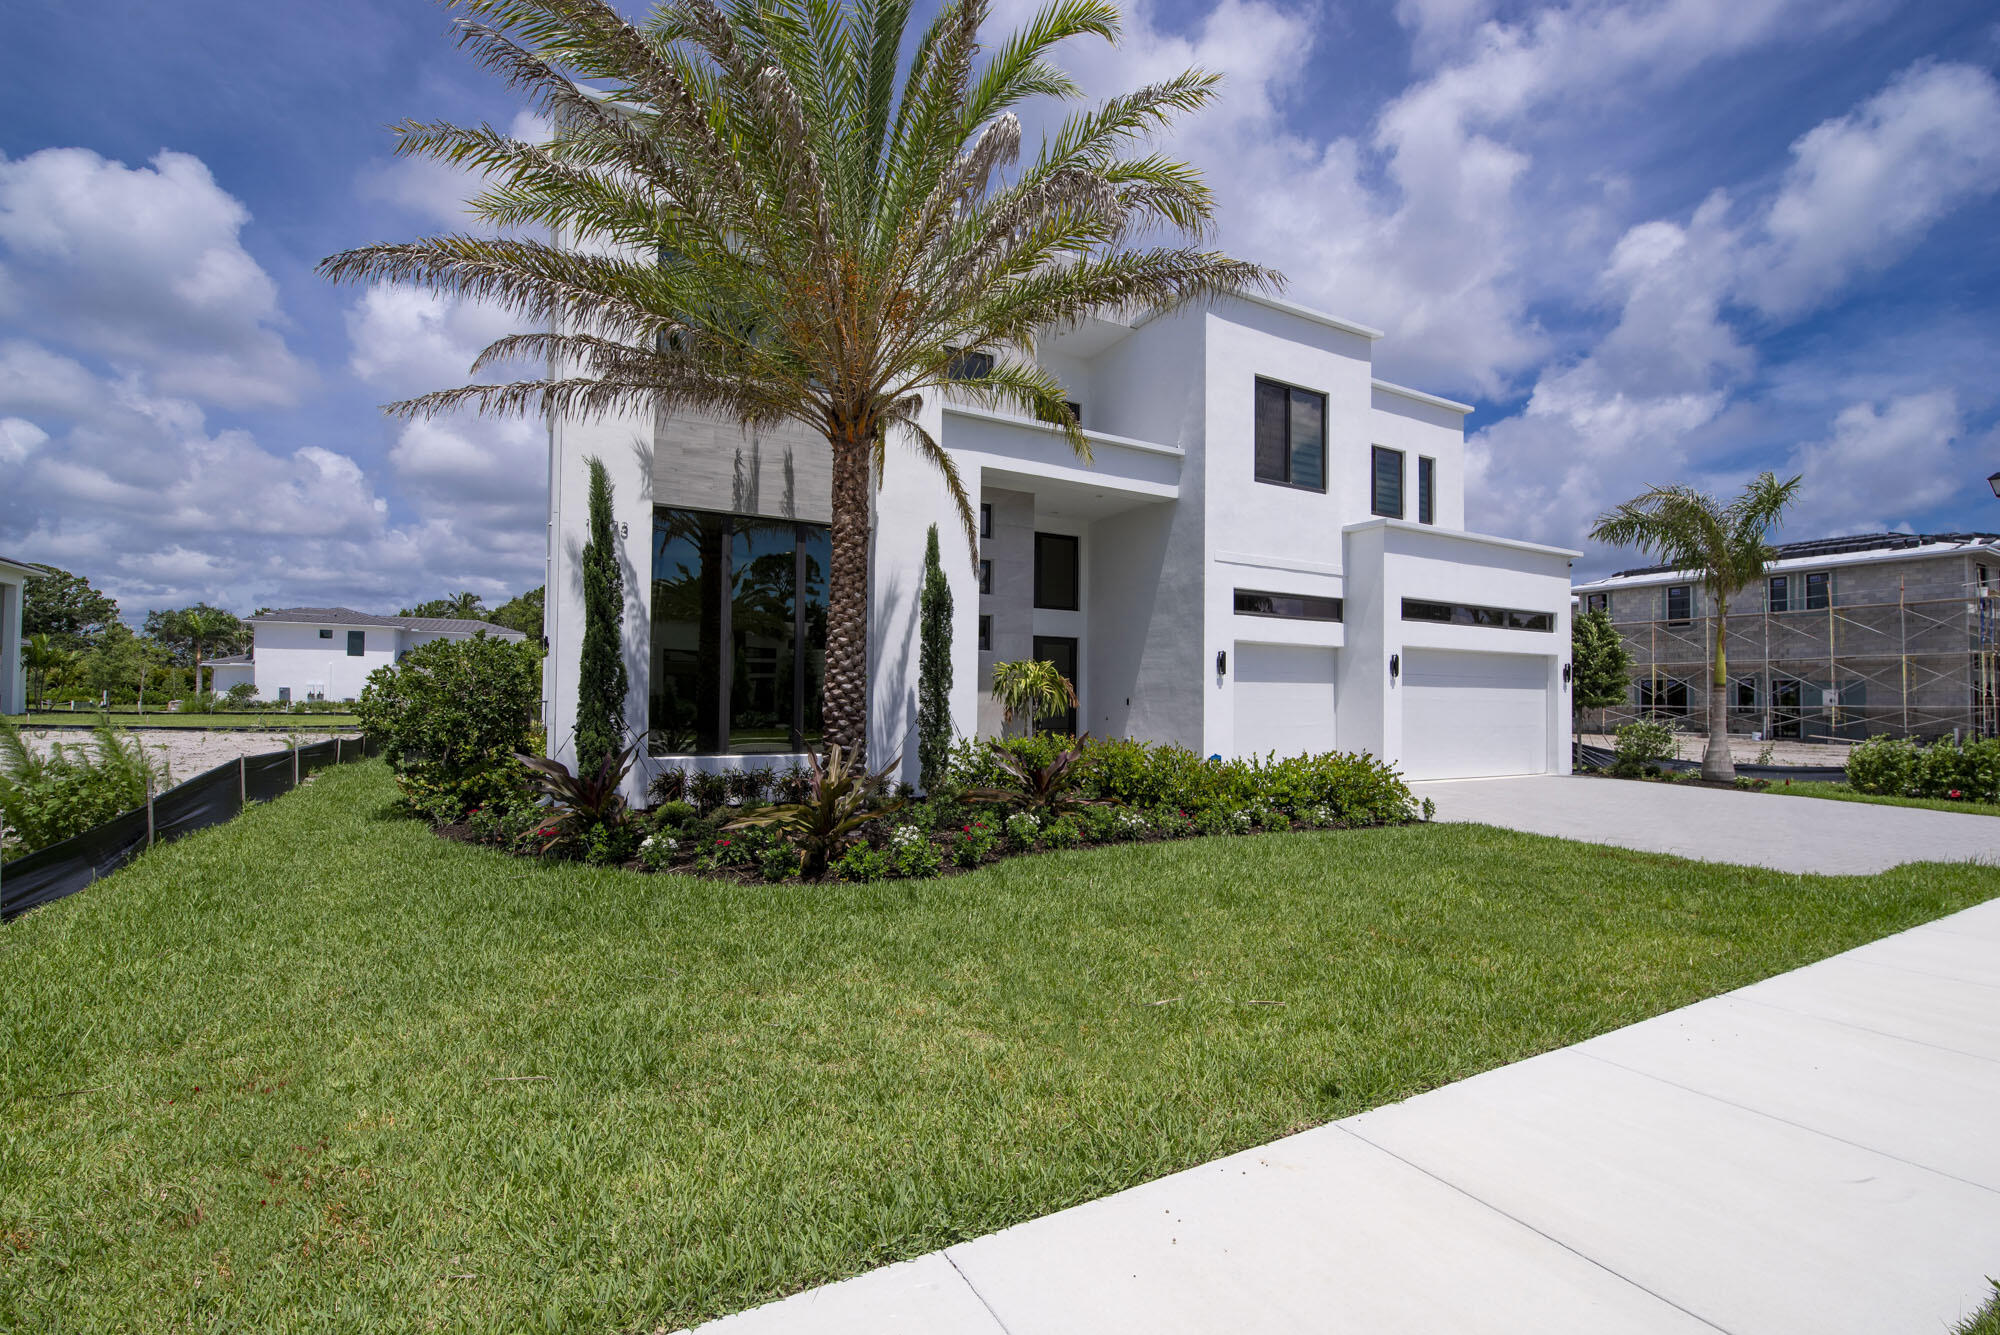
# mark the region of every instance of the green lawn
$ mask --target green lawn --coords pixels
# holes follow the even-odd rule
[[[1636,1020],[2000,894],[2000,869],[1926,865],[1867,879],[1796,878],[1457,825],[1189,841],[1024,858],[939,881],[770,888],[527,862],[440,840],[395,813],[387,771],[375,762],[323,771],[307,789],[155,853],[113,879],[0,930],[0,1329],[342,1331],[649,1330],[674,1327],[961,1240]]]
[[[359,720],[351,713],[309,713],[287,714],[250,712],[207,714],[148,712],[144,714],[114,711],[108,716],[113,725],[209,729],[249,728],[304,732],[355,729],[359,727]],[[90,726],[105,716],[94,712],[35,711],[27,716],[12,716],[14,721],[26,727],[49,725]]]
[[[1765,791],[1776,794],[1871,804],[1902,806],[1979,815],[2000,816],[2000,805],[1970,801],[1960,801],[1938,798],[1915,798],[1859,793],[1843,782],[1778,782]]]

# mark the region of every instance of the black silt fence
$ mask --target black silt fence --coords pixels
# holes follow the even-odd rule
[[[120,815],[108,822],[0,866],[0,920],[10,920],[35,907],[72,894],[122,866],[152,845],[233,819],[250,802],[267,801],[290,791],[311,774],[335,764],[360,760],[378,753],[370,738],[335,738],[308,746],[240,758],[213,768],[151,798],[146,806]]]
[[[1836,766],[1786,766],[1737,763],[1734,771],[1741,777],[1766,779],[1776,781],[1793,780],[1802,782],[1845,781],[1845,768]],[[1582,744],[1578,749],[1577,765],[1588,768],[1608,769],[1617,761],[1614,749]],[[1664,759],[1653,763],[1660,769],[1678,772],[1695,772],[1700,770],[1699,761]]]

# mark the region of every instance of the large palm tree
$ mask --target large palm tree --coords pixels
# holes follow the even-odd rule
[[[1090,453],[1058,382],[1032,360],[1037,333],[1104,309],[1139,311],[1281,283],[1278,274],[1201,247],[1214,204],[1196,172],[1144,142],[1213,97],[1217,76],[1193,69],[1070,115],[1024,164],[1016,108],[1034,98],[1076,99],[1080,88],[1049,56],[1070,38],[1116,39],[1119,15],[1105,0],[1049,0],[1025,27],[984,48],[978,40],[988,0],[948,0],[903,58],[911,0],[668,0],[635,26],[601,0],[458,0],[457,36],[479,62],[528,94],[557,127],[548,143],[525,143],[486,126],[400,124],[398,150],[476,171],[487,181],[471,212],[503,236],[449,235],[345,251],[320,266],[336,280],[404,282],[502,304],[537,328],[493,343],[472,373],[519,358],[547,359],[543,378],[448,388],[391,406],[408,417],[469,407],[491,413],[713,412],[750,425],[794,421],[824,435],[832,450],[832,536],[825,699],[827,739],[853,749],[864,741],[869,485],[880,480],[892,431],[939,473],[974,543],[973,505],[950,456],[917,422],[924,395],[945,390],[1056,422],[1080,457]]]
[[[1781,482],[1768,470],[1753,479],[1736,499],[1727,503],[1687,486],[1656,487],[1600,516],[1591,532],[1591,538],[1648,552],[1666,565],[1698,577],[1714,606],[1710,624],[1712,659],[1707,711],[1708,736],[1701,771],[1704,778],[1728,781],[1736,776],[1728,740],[1726,705],[1727,666],[1726,643],[1729,598],[1761,578],[1773,554],[1766,537],[1792,499],[1801,477]]]

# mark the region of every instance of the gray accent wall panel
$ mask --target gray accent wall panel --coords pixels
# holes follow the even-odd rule
[[[830,450],[824,438],[795,424],[749,429],[719,418],[693,413],[656,414],[653,489],[656,505],[796,519],[820,524],[830,523]]]

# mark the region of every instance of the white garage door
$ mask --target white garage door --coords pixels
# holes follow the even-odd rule
[[[1238,642],[1235,649],[1234,686],[1236,754],[1242,757],[1274,752],[1280,757],[1333,750],[1335,730],[1335,650],[1323,647],[1287,646]]]
[[[1523,655],[1462,653],[1412,649],[1403,654],[1402,684],[1404,772],[1412,780],[1540,773],[1547,770],[1548,667],[1546,658]]]

